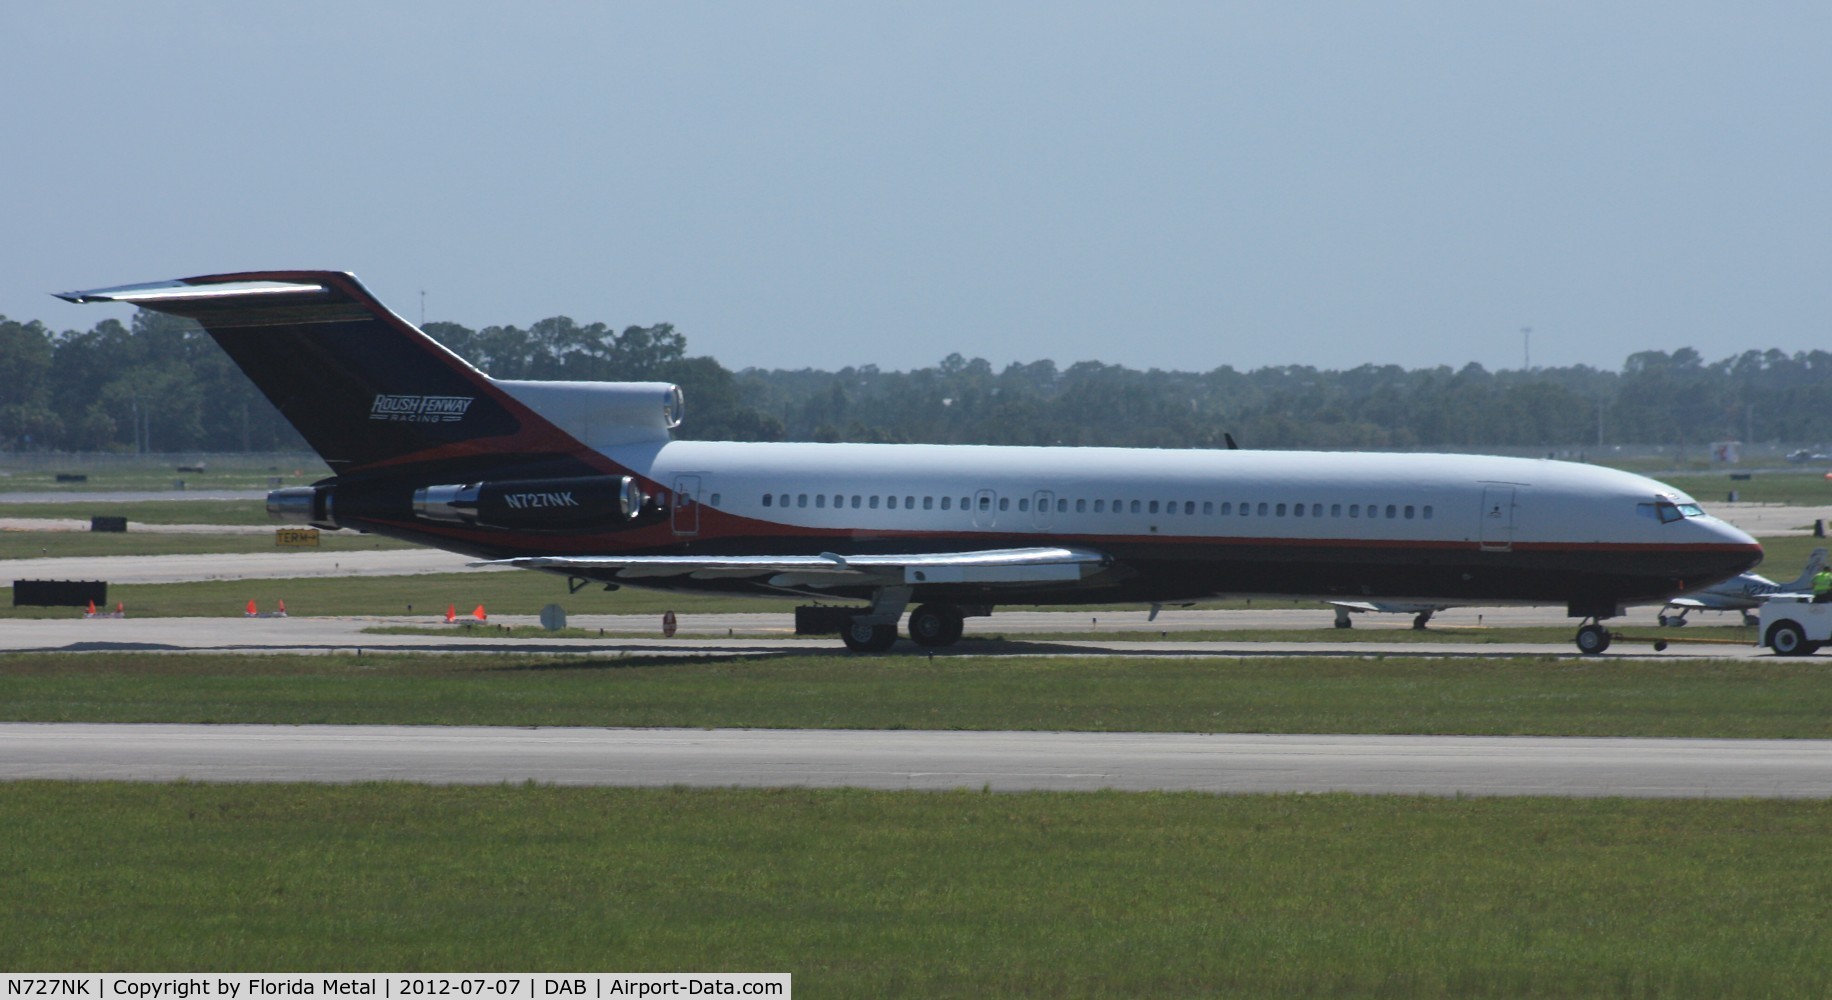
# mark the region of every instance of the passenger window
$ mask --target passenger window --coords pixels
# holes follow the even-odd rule
[[[1396,505],[1390,504],[1386,506],[1385,515],[1387,519],[1394,519],[1397,515],[1397,510]]]
[[[1185,515],[1194,515],[1195,511],[1195,501],[1186,501],[1184,511]]]
[[[1202,513],[1205,515],[1213,515],[1215,512],[1215,505],[1213,501],[1203,501]]]
[[[1095,513],[1105,513],[1105,501],[1100,499],[1095,499],[1093,509]]]
[[[717,493],[713,493],[710,501],[712,506],[717,507],[721,506],[721,494]]]
[[[941,509],[945,511],[951,509],[951,497],[945,496],[941,498]]]
[[[1332,504],[1330,516],[1333,518],[1339,518],[1342,514],[1342,505],[1338,503],[1339,504]]]
[[[1068,513],[1068,503],[1067,499],[1058,499],[1056,503],[1056,513]]]
[[[815,505],[817,509],[824,509],[826,505],[826,499],[825,495],[816,495],[815,500]]]
[[[1351,504],[1349,507],[1349,518],[1359,518],[1360,514],[1360,504]]]
[[[1029,508],[1029,498],[1020,498],[1018,505],[1019,512],[1028,512]]]
[[[1159,502],[1155,500],[1149,502],[1148,513],[1155,514],[1159,513]]]
[[[879,497],[876,495],[872,495],[869,499],[868,505],[869,509],[877,509],[879,505]]]
[[[982,496],[979,500],[979,509],[983,511],[989,511],[991,508],[990,503],[991,505],[990,497]]]
[[[912,496],[906,496],[904,499],[904,509],[914,509],[915,505],[915,498]]]
[[[1260,502],[1257,506],[1257,512],[1258,516],[1266,516],[1268,513],[1268,503],[1264,502]]]
[[[1286,516],[1287,505],[1284,503],[1278,503],[1276,506],[1276,511],[1275,516],[1280,517]]]
[[[1084,513],[1087,509],[1087,502],[1085,498],[1075,500],[1075,511],[1078,513]]]
[[[862,499],[860,495],[851,495],[851,502],[850,506],[854,509],[860,508]]]
[[[934,496],[925,496],[923,499],[923,510],[929,510],[933,508]]]
[[[998,508],[1001,511],[1005,511],[1009,510],[1010,499],[1006,497],[1002,497],[999,499]]]
[[[767,507],[772,507],[773,495],[767,493],[762,496],[762,506]]]
[[[1423,519],[1433,519],[1433,505],[1424,505],[1422,511]]]
[[[1141,501],[1137,500],[1132,500],[1130,504],[1130,513],[1137,514],[1141,512]]]
[[[797,494],[797,508],[806,508],[808,505],[809,496],[805,494]]]
[[[1405,519],[1414,519],[1415,515],[1415,507],[1412,505],[1406,505],[1404,508],[1404,515]]]
[[[1313,517],[1319,517],[1323,516],[1323,508],[1321,504],[1313,504],[1311,513]]]
[[[1224,516],[1232,514],[1232,502],[1224,502],[1220,504],[1219,513]]]
[[[1293,512],[1294,517],[1305,517],[1305,505],[1301,503],[1294,505]]]

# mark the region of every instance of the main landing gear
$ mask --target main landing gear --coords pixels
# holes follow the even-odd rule
[[[909,636],[918,645],[928,648],[938,648],[952,645],[959,640],[963,632],[965,617],[960,609],[952,605],[942,604],[924,604],[916,609],[910,616],[908,623]]]
[[[848,649],[857,653],[877,653],[887,651],[894,643],[897,637],[897,630],[895,624],[872,624],[856,619],[841,632],[842,640]]]
[[[1597,655],[1606,651],[1611,643],[1612,635],[1600,622],[1593,620],[1579,628],[1576,637],[1576,644],[1579,651],[1586,655]]]
[[[798,608],[798,634],[832,634],[837,631],[848,650],[858,653],[878,653],[891,649],[898,637],[898,624],[911,597],[912,587],[890,587],[875,592],[870,610],[854,614],[850,609],[817,607]],[[962,637],[964,618],[989,615],[992,607],[932,602],[918,606],[908,617],[908,635],[919,646],[933,650],[953,645]]]

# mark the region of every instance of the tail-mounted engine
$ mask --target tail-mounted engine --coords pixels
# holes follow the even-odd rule
[[[554,479],[500,481],[428,486],[413,492],[412,505],[414,514],[427,520],[523,531],[573,531],[606,528],[638,518],[649,499],[631,476],[601,476]]]

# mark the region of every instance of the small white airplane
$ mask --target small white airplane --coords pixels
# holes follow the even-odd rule
[[[1412,626],[1413,630],[1424,630],[1435,613],[1453,605],[1380,602],[1334,601],[1329,603],[1335,608],[1335,628],[1353,628],[1351,613],[1385,613],[1414,615]]]
[[[1773,594],[1781,592],[1811,592],[1813,578],[1827,561],[1828,549],[1818,548],[1812,552],[1802,574],[1792,582],[1781,585],[1752,571],[1673,598],[1663,607],[1658,619],[1662,626],[1684,626],[1688,612],[1696,610],[1727,611],[1742,611],[1742,624],[1750,627],[1759,623],[1755,613]],[[1679,613],[1670,615],[1665,612],[1677,608]]]
[[[930,648],[958,641],[964,617],[987,615],[994,604],[1175,603],[1232,595],[1407,603],[1565,605],[1582,653],[1602,653],[1612,640],[1601,620],[1738,575],[1761,561],[1760,544],[1672,487],[1628,472],[1564,462],[1464,455],[686,441],[673,438],[683,410],[679,387],[655,382],[540,382],[490,378],[383,306],[351,273],[269,270],[66,293],[67,301],[127,303],[196,320],[294,425],[334,473],[316,484],[271,492],[268,511],[284,522],[355,528],[566,577],[569,583],[867,601],[868,607],[798,607],[797,632],[838,635],[852,651],[879,652],[894,644],[907,608],[909,639]]]

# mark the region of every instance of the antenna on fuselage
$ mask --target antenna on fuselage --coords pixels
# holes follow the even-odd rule
[[[1239,450],[1239,447],[1235,440],[1230,433],[1224,431],[1224,440],[1227,450]]]

